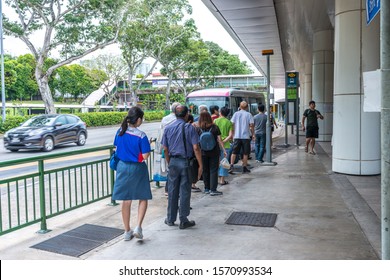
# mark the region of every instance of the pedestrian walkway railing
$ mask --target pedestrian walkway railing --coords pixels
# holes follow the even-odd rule
[[[0,236],[5,234],[36,223],[40,223],[40,233],[48,232],[46,220],[56,216],[111,196],[115,178],[115,172],[109,168],[109,160],[114,147],[111,145],[73,151],[49,154],[42,156],[0,162]],[[152,182],[154,156],[153,151],[147,162],[150,179]],[[116,205],[115,201],[111,200],[111,205]]]

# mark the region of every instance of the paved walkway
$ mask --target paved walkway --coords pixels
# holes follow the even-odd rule
[[[134,239],[128,242],[119,237],[81,256],[80,259],[97,260],[125,260],[129,259],[150,260],[171,260],[175,259],[190,260],[234,259],[301,260],[345,260],[349,259],[370,260],[380,258],[380,176],[349,176],[332,173],[331,168],[330,143],[321,143],[316,146],[317,155],[308,155],[302,147],[291,146],[284,149],[284,139],[278,139],[277,147],[273,152],[273,160],[278,163],[275,167],[257,164],[251,159],[251,174],[238,173],[228,178],[230,184],[218,188],[223,192],[223,196],[212,197],[201,193],[193,193],[191,205],[193,209],[189,218],[196,221],[196,227],[180,231],[179,226],[169,227],[164,224],[167,200],[162,189],[153,188],[154,199],[150,203],[143,228],[145,240],[139,241]],[[0,237],[0,259],[41,259],[74,260],[75,258],[30,248],[31,246],[86,223],[121,228],[120,206],[113,207],[107,205],[108,199],[48,220],[48,226],[52,231],[43,235],[35,233],[39,226],[34,225]],[[277,213],[277,219],[274,227],[259,227],[232,225],[225,224],[226,219],[235,211],[267,213]],[[291,135],[288,143],[295,143],[295,135]],[[132,207],[136,211],[137,203]]]

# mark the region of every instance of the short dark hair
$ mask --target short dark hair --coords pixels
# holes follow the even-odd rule
[[[227,107],[225,106],[221,108],[220,111],[221,115],[225,117],[227,117],[229,115],[230,111],[231,110]]]
[[[260,112],[264,112],[265,111],[265,107],[264,104],[260,104],[258,105],[258,109]]]
[[[215,113],[214,112],[219,110],[219,106],[215,105],[211,105],[209,108],[211,114]]]
[[[315,101],[311,100],[309,103],[309,105],[314,104],[315,106]]]

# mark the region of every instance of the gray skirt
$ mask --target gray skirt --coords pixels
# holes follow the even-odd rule
[[[116,175],[112,197],[113,200],[148,200],[152,199],[151,186],[150,188],[149,176],[147,166],[144,162],[140,163],[136,162],[127,162],[119,161],[117,168]]]

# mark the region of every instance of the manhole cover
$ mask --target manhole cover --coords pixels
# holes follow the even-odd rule
[[[33,248],[43,250],[60,254],[77,257],[113,239],[122,234],[124,230],[115,228],[101,226],[88,224],[84,224],[84,225],[37,244],[30,247]]]
[[[273,213],[264,213],[242,212],[233,212],[230,216],[225,223],[227,224],[238,225],[244,225],[262,227],[273,227],[275,224],[277,216],[277,214]]]

